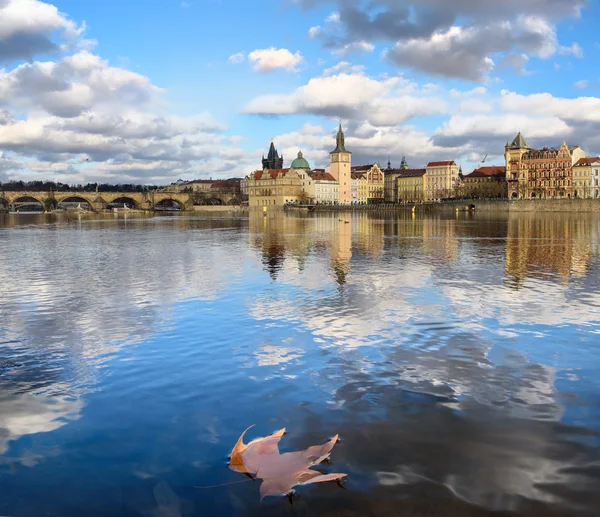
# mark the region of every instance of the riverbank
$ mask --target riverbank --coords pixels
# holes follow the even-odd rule
[[[414,211],[419,213],[428,212],[442,212],[471,211],[497,213],[514,212],[547,212],[600,213],[600,199],[565,199],[563,200],[462,200],[432,203],[404,204],[390,204],[339,206],[315,205],[312,211],[317,212],[347,211],[358,212],[365,211],[374,212],[407,212]],[[292,208],[291,210],[301,210]]]

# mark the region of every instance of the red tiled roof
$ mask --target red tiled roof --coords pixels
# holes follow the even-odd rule
[[[591,164],[591,163],[600,161],[600,157],[586,157],[578,160],[579,161],[575,163],[575,166],[583,166]]]
[[[289,168],[285,168],[287,169],[267,169],[256,171],[255,170],[254,176],[254,180],[258,180],[262,179],[263,175],[265,172],[269,174],[271,178],[271,179],[275,179],[281,174],[285,175],[289,170]]]
[[[505,176],[506,172],[506,166],[485,166],[474,170],[473,172],[465,176],[464,175],[464,179],[473,178],[484,177],[501,176]]]
[[[316,181],[336,181],[334,177],[329,173],[327,173],[323,170],[312,170],[314,171],[309,171],[308,173],[311,178]]]
[[[447,166],[456,165],[454,161],[453,160],[451,161],[447,161],[431,162],[427,164],[427,168],[428,167]]]
[[[351,172],[351,178],[354,179],[360,179],[364,177],[364,174],[360,172]]]

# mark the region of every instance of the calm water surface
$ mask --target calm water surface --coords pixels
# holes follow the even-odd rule
[[[600,503],[600,219],[594,216],[545,214],[493,218],[482,215],[420,218],[338,214],[271,218],[224,217],[84,218],[67,221],[54,216],[4,216],[0,221],[0,515],[19,517],[61,516],[424,516],[545,516],[598,515]],[[259,499],[259,481],[199,489],[194,487],[245,481],[244,476],[227,469],[227,456],[241,432],[253,423],[250,439],[287,427],[281,448],[289,451],[324,442],[338,432],[341,438],[326,470],[349,473],[345,491],[332,483],[300,488],[293,506],[284,498]]]

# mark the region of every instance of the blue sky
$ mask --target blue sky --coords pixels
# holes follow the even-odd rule
[[[354,162],[386,161],[389,155],[395,165],[405,153],[411,166],[422,166],[429,160],[454,159],[468,172],[487,153],[489,163],[502,163],[503,144],[521,129],[532,145],[581,144],[590,155],[600,153],[600,37],[596,36],[600,10],[597,1],[533,0],[529,2],[480,0],[422,0],[419,4],[405,0],[262,0],[250,2],[227,0],[142,0],[90,2],[71,0],[0,0],[0,179],[56,179],[69,182],[90,181],[168,183],[179,178],[241,176],[258,167],[272,137],[289,162],[300,147],[313,167],[325,166],[337,124],[342,117]]]

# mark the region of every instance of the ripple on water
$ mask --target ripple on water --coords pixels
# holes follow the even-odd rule
[[[288,502],[271,501],[259,506],[257,484],[249,482],[202,490],[192,488],[240,481],[224,461],[241,432],[254,423],[253,438],[287,427],[284,450],[299,450],[339,433],[342,437],[331,458],[336,471],[349,473],[346,492],[330,485],[307,487],[293,508],[316,515],[489,515],[505,512],[523,516],[594,515],[599,506],[600,452],[599,310],[600,220],[595,216],[558,214],[487,217],[483,214],[419,217],[363,213],[256,218],[239,216],[130,218],[95,216],[67,223],[56,217],[0,218],[0,427],[0,515],[62,515],[279,515],[287,512]]]

